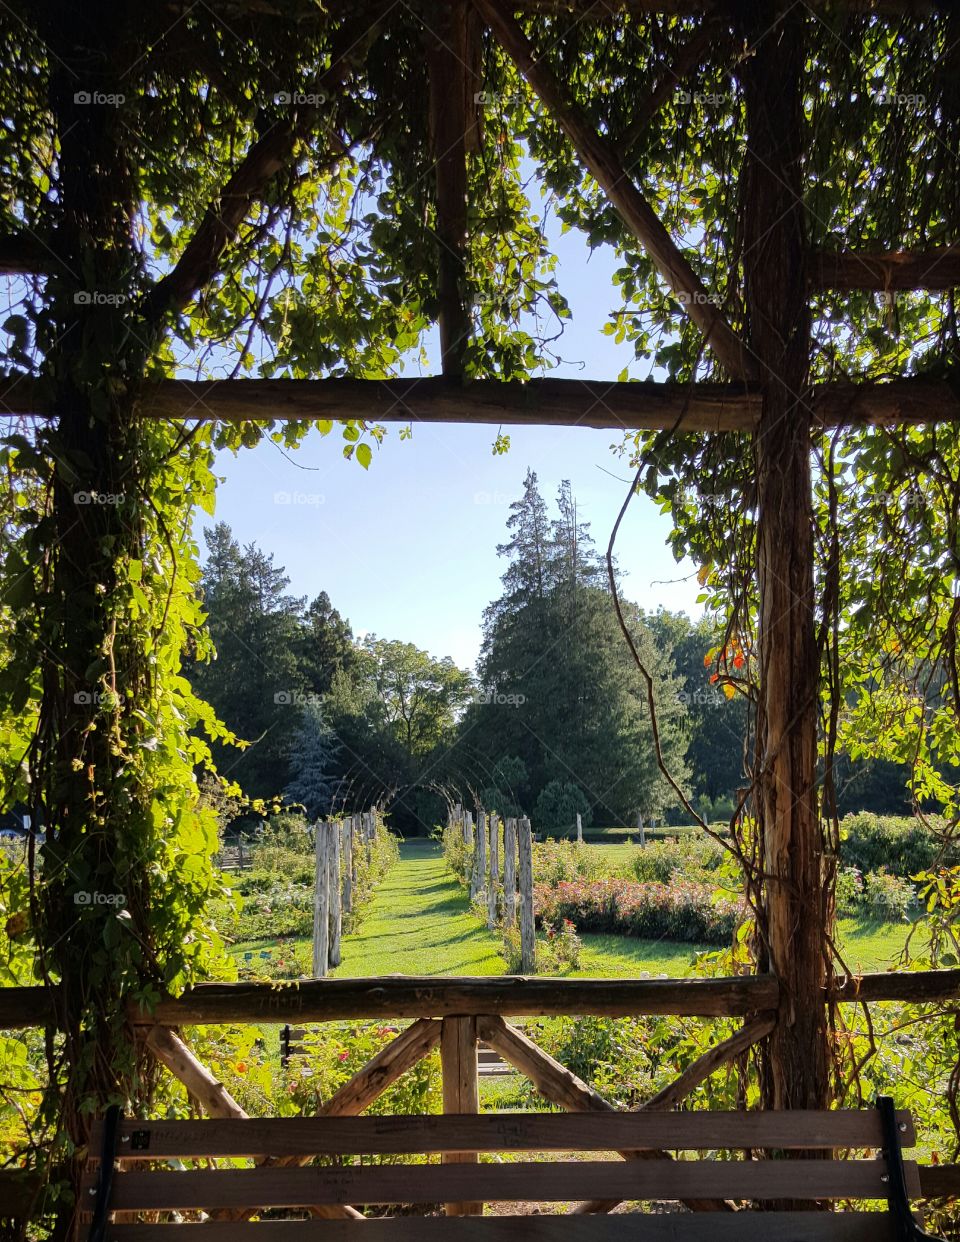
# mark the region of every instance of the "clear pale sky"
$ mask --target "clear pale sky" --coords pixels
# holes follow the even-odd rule
[[[582,520],[590,521],[596,545],[603,551],[630,482],[630,466],[610,449],[620,439],[618,432],[581,428],[509,428],[511,450],[498,458],[491,453],[496,426],[415,426],[412,440],[400,441],[397,426],[392,424],[368,471],[342,458],[342,442],[336,430],[326,439],[313,431],[296,452],[287,455],[271,444],[218,457],[219,487],[215,520],[226,521],[242,543],[254,541],[286,568],[294,594],[312,597],[324,589],[357,633],[370,632],[415,643],[436,656],[450,656],[461,666],[472,667],[479,651],[482,610],[498,593],[503,563],[496,555],[496,543],[505,541],[509,503],[519,497],[528,465],[537,471],[544,496],[551,505],[561,479],[570,478]],[[558,280],[574,315],[557,349],[567,361],[551,375],[612,380],[632,361],[632,350],[601,334],[600,329],[619,299],[610,277],[617,264],[611,251],[589,252],[579,234],[552,237],[559,259]],[[617,549],[625,593],[649,610],[659,605],[696,615],[698,589],[692,564],[677,565],[665,542],[671,526],[649,499],[635,496],[619,534]],[[201,513],[197,526],[210,526],[210,519]]]

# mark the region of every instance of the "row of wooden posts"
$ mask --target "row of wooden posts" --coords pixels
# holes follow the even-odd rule
[[[488,927],[492,932],[499,925],[505,929],[515,927],[519,918],[521,953],[521,974],[532,974],[536,972],[533,891],[532,837],[530,821],[525,817],[500,819],[496,813],[477,810],[476,818],[458,804],[451,811],[450,824],[461,832],[470,859],[469,880],[471,900],[486,905]],[[502,880],[500,860],[501,840],[502,844]]]
[[[369,863],[378,820],[374,809],[367,812],[346,817],[340,820],[318,821],[315,826],[315,875],[313,941],[313,975],[318,978],[327,976],[329,968],[341,965],[342,915],[353,910],[359,858],[363,851]]]

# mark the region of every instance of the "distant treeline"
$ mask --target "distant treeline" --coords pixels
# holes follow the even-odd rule
[[[561,485],[552,516],[539,490],[536,474],[528,470],[523,493],[510,507],[506,541],[496,549],[505,562],[501,593],[484,611],[481,657],[474,673],[407,643],[370,635],[358,640],[324,591],[311,602],[289,594],[290,578],[254,543],[242,548],[223,522],[206,532],[208,552],[201,585],[217,658],[193,661],[188,671],[197,688],[246,747],[216,746],[219,768],[251,798],[285,798],[317,816],[343,805],[389,804],[393,824],[405,832],[427,831],[445,816],[446,796],[466,802],[473,796],[504,815],[528,814],[540,832],[569,829],[579,811],[584,824],[635,826],[637,813],[671,824],[688,819],[656,764],[644,682],[617,622],[606,571],[567,482]],[[742,696],[721,694],[704,662],[718,638],[710,623],[621,599],[626,624],[641,660],[652,676],[662,750],[671,771],[707,820],[722,820],[731,814],[737,790],[744,785],[748,707]],[[837,774],[841,812],[853,809],[907,811],[904,773],[893,764],[852,765],[841,761]]]

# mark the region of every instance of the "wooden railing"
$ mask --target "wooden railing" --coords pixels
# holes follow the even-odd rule
[[[194,986],[175,998],[164,999],[150,1012],[131,1006],[128,1017],[136,1025],[317,1022],[397,1017],[402,1018],[457,1016],[482,1013],[515,1016],[586,1014],[606,1016],[655,1015],[734,1017],[779,1007],[779,985],[774,975],[754,975],[723,978],[578,980],[510,976],[441,978],[396,975],[373,978],[309,980],[279,985],[269,982],[209,983]],[[835,979],[822,998],[837,1003],[894,1001],[918,1003],[960,1000],[960,969],[905,972],[889,972]],[[57,990],[34,986],[0,988],[0,1030],[56,1025]]]
[[[208,1117],[244,1119],[248,1114],[195,1056],[178,1028],[193,1025],[252,1023],[302,1024],[365,1019],[413,1019],[405,1028],[320,1107],[322,1116],[358,1116],[400,1077],[439,1046],[445,1114],[472,1115],[479,1111],[477,1048],[481,1042],[528,1079],[549,1103],[572,1112],[615,1112],[615,1106],[542,1049],[507,1017],[569,1014],[614,1016],[657,1015],[742,1018],[740,1030],[716,1043],[641,1107],[641,1111],[673,1110],[714,1073],[768,1035],[775,1025],[780,988],[772,975],[678,980],[565,980],[521,977],[447,978],[395,976],[371,979],[312,980],[278,987],[270,983],[203,984],[159,1003],[151,1013],[131,1006],[129,1014],[147,1050],[182,1083]],[[834,983],[831,998],[842,1003],[860,1000],[941,1001],[960,997],[960,970],[871,975]],[[53,1026],[56,997],[40,988],[0,988],[0,1027]],[[960,1193],[960,1166],[939,1166],[920,1169],[924,1195],[953,1197]],[[289,1167],[308,1164],[310,1155],[270,1155],[259,1162]],[[356,1209],[329,1205],[311,1209],[315,1216],[359,1218]],[[482,1211],[482,1203],[460,1202],[446,1205],[449,1214],[472,1215]],[[476,1152],[451,1150],[441,1157],[447,1163],[476,1162]],[[624,1159],[670,1159],[664,1151],[621,1151]],[[606,1212],[615,1201],[596,1200],[579,1205],[577,1212]]]

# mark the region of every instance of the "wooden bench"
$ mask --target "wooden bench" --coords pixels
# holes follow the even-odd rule
[[[814,1112],[736,1112],[436,1115],[180,1121],[125,1121],[114,1111],[94,1127],[90,1150],[103,1153],[89,1162],[82,1189],[93,1213],[89,1242],[176,1242],[177,1230],[199,1228],[198,1240],[236,1242],[236,1229],[251,1240],[296,1242],[313,1231],[341,1242],[602,1242],[638,1239],[662,1242],[731,1242],[755,1238],[791,1242],[916,1242],[926,1236],[912,1215],[909,1200],[921,1197],[917,1165],[902,1160],[901,1147],[915,1144],[913,1119],[884,1098],[877,1110]],[[553,1201],[599,1200],[693,1202],[716,1210],[654,1214],[587,1214],[438,1217],[412,1216],[316,1221],[278,1220],[241,1225],[245,1217],[266,1209],[314,1209],[366,1205],[459,1205]],[[399,1156],[440,1152],[448,1163],[389,1164],[330,1163],[303,1167],[312,1157]],[[479,1162],[475,1153],[620,1153],[628,1158]],[[799,1203],[868,1200],[874,1211],[795,1211]],[[214,1217],[201,1224],[165,1223],[172,1213]],[[258,1159],[253,1167],[209,1167],[211,1160]],[[666,1152],[701,1152],[700,1158],[672,1159]],[[151,1223],[126,1223],[150,1212]],[[731,1200],[752,1205],[736,1212]]]

